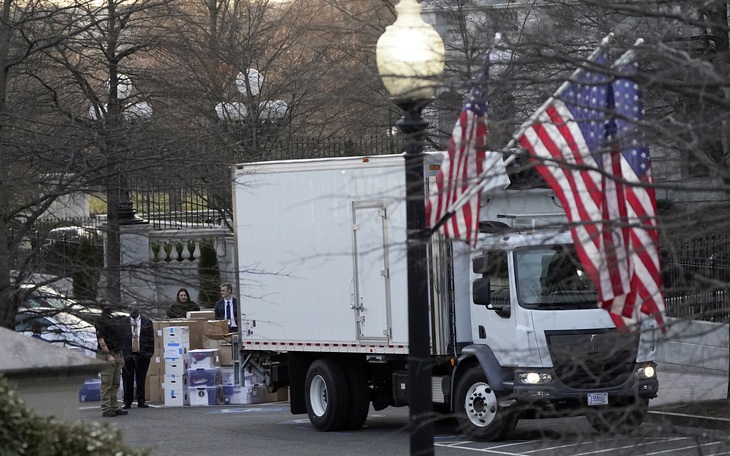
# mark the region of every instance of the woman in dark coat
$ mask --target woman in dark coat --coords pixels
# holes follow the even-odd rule
[[[188,311],[199,311],[200,307],[194,302],[190,298],[189,292],[185,288],[181,288],[177,293],[177,301],[171,305],[167,312],[167,318],[185,318]]]

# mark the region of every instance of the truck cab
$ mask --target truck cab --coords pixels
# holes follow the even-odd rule
[[[470,257],[472,300],[470,307],[472,338],[473,344],[463,348],[455,374],[454,407],[464,431],[477,438],[496,439],[512,430],[518,419],[567,414],[584,414],[595,428],[602,431],[619,431],[634,427],[644,419],[649,399],[656,396],[658,385],[652,360],[656,349],[656,328],[650,320],[640,322],[628,332],[619,332],[608,313],[597,306],[598,295],[578,259],[571,234],[560,222],[560,213],[547,213],[556,205],[549,190],[523,191],[510,196],[501,204],[489,200],[483,219],[487,222]],[[517,209],[519,215],[507,213],[508,209]]]

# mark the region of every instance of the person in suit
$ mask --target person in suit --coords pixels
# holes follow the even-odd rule
[[[218,320],[227,320],[229,323],[229,332],[236,332],[238,329],[238,310],[237,301],[233,295],[233,286],[229,283],[223,283],[220,287],[221,300],[217,301],[214,308],[215,318]]]
[[[145,381],[154,349],[154,331],[152,321],[148,318],[140,314],[139,305],[134,301],[129,308],[129,317],[126,317],[125,343],[123,347],[124,359],[124,366],[122,370],[123,390],[123,409],[129,409],[135,397],[139,408],[149,408],[145,400]],[[136,383],[136,395],[135,392],[135,381]]]

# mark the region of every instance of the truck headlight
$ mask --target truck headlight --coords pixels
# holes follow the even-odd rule
[[[543,384],[548,383],[552,381],[552,376],[550,373],[542,372],[522,372],[518,374],[518,379],[521,383],[530,385]]]
[[[654,378],[656,374],[655,369],[653,366],[649,365],[639,368],[636,373],[641,378],[649,379],[647,378]]]

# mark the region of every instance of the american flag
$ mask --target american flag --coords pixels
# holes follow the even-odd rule
[[[648,150],[635,144],[629,149],[625,143],[641,115],[640,95],[637,87],[624,79],[611,83],[603,73],[586,69],[578,73],[574,81],[567,84],[520,130],[524,132],[518,139],[522,146],[530,152],[538,170],[560,199],[571,226],[571,230],[581,262],[597,289],[601,307],[608,310],[617,327],[624,328],[626,324],[638,321],[638,310],[654,315],[661,325],[662,302],[656,240],[655,200],[649,188],[644,186],[650,179]],[[590,61],[591,68],[606,66],[607,54],[602,49]],[[624,180],[642,185],[623,185]],[[634,170],[644,168],[641,174]],[[616,112],[621,119],[613,118]],[[630,165],[632,159],[637,168]]]
[[[625,78],[619,78],[612,84],[618,149],[622,151],[621,176],[624,180],[628,237],[630,291],[623,306],[622,317],[629,317],[629,310],[635,314],[638,307],[643,314],[653,315],[662,330],[667,331],[663,320],[664,308],[661,279],[656,212],[656,198],[654,189],[649,150],[643,142],[638,132],[637,124],[643,120],[644,111],[641,93],[637,84]],[[638,73],[638,63],[634,59],[622,69],[622,74],[631,75]]]
[[[505,188],[510,184],[500,152],[486,152],[486,142],[487,128],[485,119],[487,108],[486,94],[483,87],[487,78],[490,58],[488,53],[485,64],[474,87],[470,92],[466,103],[453,130],[448,149],[448,154],[443,161],[438,175],[436,188],[426,205],[427,224],[429,228],[435,228],[446,237],[463,240],[475,246],[479,229],[480,196],[482,192]],[[465,194],[472,190],[485,169],[490,175],[481,191],[476,191],[470,196]]]

